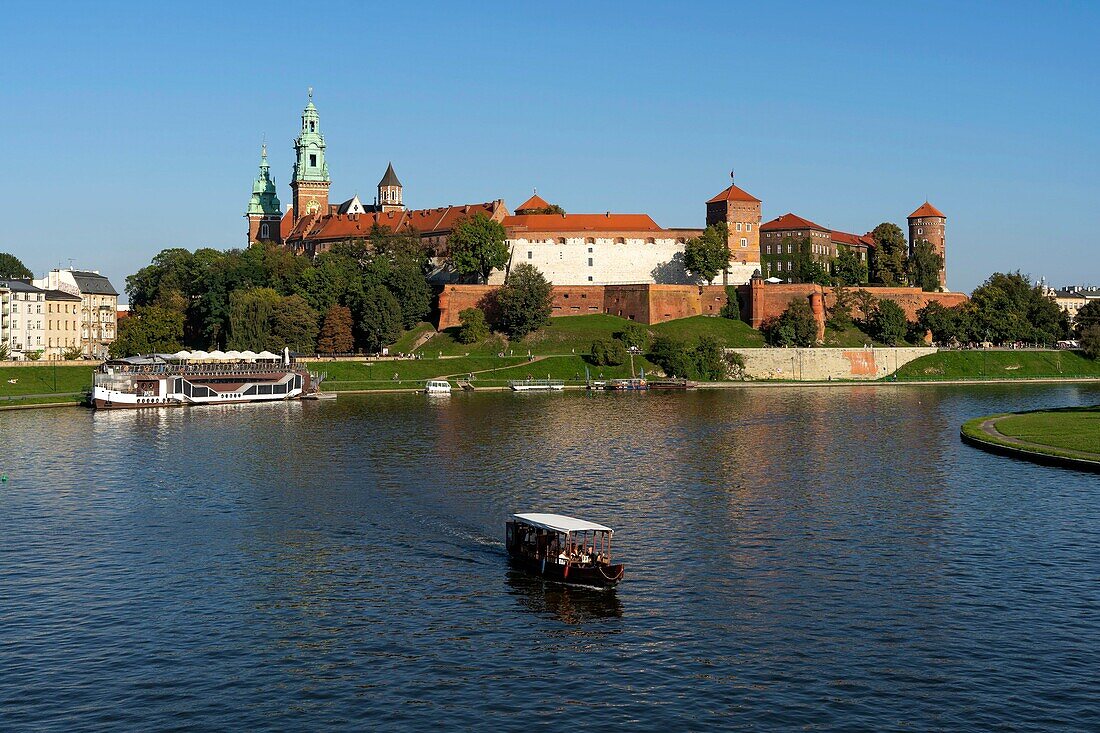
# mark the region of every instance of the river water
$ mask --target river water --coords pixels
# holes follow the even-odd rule
[[[1100,481],[1096,476],[998,458],[960,444],[957,428],[968,417],[1000,411],[1100,402],[1097,386],[849,387],[703,391],[683,394],[347,396],[331,402],[103,413],[69,409],[0,413],[3,483],[0,496],[0,730],[375,730],[572,728],[650,730],[1099,730],[1100,726]],[[545,584],[509,570],[502,542],[504,520],[516,511],[559,511],[615,526],[615,557],[627,564],[627,578],[616,592],[600,592]]]

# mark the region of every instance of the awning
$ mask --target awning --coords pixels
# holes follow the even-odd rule
[[[614,532],[611,528],[595,523],[584,520],[557,514],[533,513],[512,515],[517,519],[524,523],[537,527],[563,533],[590,531],[599,531]]]

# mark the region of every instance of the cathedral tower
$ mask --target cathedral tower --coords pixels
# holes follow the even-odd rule
[[[939,281],[941,289],[946,290],[946,269],[945,230],[946,216],[927,201],[908,216],[909,240],[909,251],[910,257],[917,243],[924,239],[930,243],[937,254],[944,258],[944,266],[940,272]]]
[[[391,162],[378,185],[377,205],[382,212],[397,210],[401,211],[405,209],[402,198],[402,185],[395,173]]]
[[[295,141],[296,158],[291,185],[293,193],[293,214],[295,223],[301,218],[319,212],[328,214],[328,196],[330,181],[325,158],[325,142],[319,128],[319,116],[312,100],[312,86],[309,90],[309,101],[302,114],[302,125],[300,134]]]
[[[280,229],[281,211],[275,183],[270,174],[265,144],[262,148],[259,170],[245,216],[249,221],[248,240],[249,245],[262,241],[281,243]]]

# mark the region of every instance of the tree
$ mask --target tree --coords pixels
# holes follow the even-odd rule
[[[318,334],[318,315],[300,295],[281,296],[274,304],[271,312],[270,333],[272,345],[281,350],[287,347],[291,352],[306,353],[315,353]]]
[[[591,348],[591,361],[597,366],[616,366],[621,365],[627,360],[628,356],[626,348],[622,341],[615,339],[598,339],[593,342]]]
[[[1100,359],[1100,324],[1095,324],[1089,326],[1082,331],[1079,337],[1081,346],[1086,356],[1094,360]]]
[[[861,321],[866,325],[870,320],[875,308],[876,300],[870,291],[861,288],[856,290],[852,297],[861,314]]]
[[[317,345],[318,352],[325,353],[351,353],[354,349],[353,320],[350,308],[333,304],[325,314]]]
[[[431,311],[432,291],[425,278],[421,266],[415,261],[402,259],[392,265],[392,269],[385,280],[385,284],[401,306],[402,314],[402,323],[405,329],[410,329],[428,316]]]
[[[506,332],[510,338],[517,339],[548,324],[552,310],[552,285],[534,266],[524,263],[513,268],[505,283],[498,292],[497,299],[502,330]]]
[[[648,347],[649,337],[648,331],[642,326],[635,324],[631,324],[615,336],[619,340],[628,348],[635,348],[640,350],[644,350]]]
[[[725,288],[726,302],[719,313],[723,317],[732,320],[740,320],[739,298],[736,286],[727,285]]]
[[[904,311],[896,302],[889,300],[880,300],[871,317],[870,322],[872,333],[877,339],[890,346],[895,346],[904,342],[908,325],[908,321]]]
[[[392,294],[384,286],[374,286],[363,293],[358,309],[358,319],[360,339],[365,350],[372,353],[380,352],[383,347],[393,342],[400,336],[402,320],[400,306]]]
[[[62,351],[62,359],[66,361],[78,360],[82,358],[83,354],[82,346],[76,345],[67,348]]]
[[[852,315],[851,311],[853,298],[848,288],[842,284],[838,284],[832,289],[833,305],[827,309],[827,324],[832,330],[843,331],[851,327],[852,323]]]
[[[506,234],[502,225],[481,213],[458,222],[448,239],[450,265],[461,275],[476,275],[486,284],[493,269],[503,269],[509,262],[509,251],[505,242]]]
[[[184,329],[184,316],[182,312],[159,306],[146,306],[135,309],[130,316],[119,321],[115,340],[110,345],[108,351],[110,357],[118,358],[140,354],[163,353],[172,353],[181,349]],[[67,359],[71,354],[65,353]]]
[[[990,340],[997,343],[1013,341],[1052,343],[1066,335],[1066,318],[1054,300],[1047,296],[1041,286],[1031,284],[1028,277],[1017,271],[1013,273],[994,273],[971,294],[970,306],[973,334],[977,340]]]
[[[32,361],[38,361],[42,358],[44,351],[40,349],[36,350],[26,351],[24,355],[27,360]]]
[[[786,310],[780,316],[769,319],[762,324],[762,329],[766,341],[773,346],[796,346],[805,347],[814,345],[817,334],[817,325],[808,301],[803,298],[796,298],[791,300]]]
[[[229,334],[227,342],[228,348],[236,350],[250,350],[258,352],[271,349],[271,318],[276,304],[280,298],[277,292],[269,288],[251,288],[232,292],[229,301]]]
[[[727,376],[729,365],[717,340],[710,336],[702,336],[690,345],[678,339],[666,336],[659,336],[655,341],[649,357],[651,361],[659,366],[667,376],[712,381],[723,379]]]
[[[823,285],[830,285],[832,282],[832,278],[824,264],[819,261],[814,259],[813,260],[808,253],[799,257],[799,269],[797,273],[796,278],[799,282]]]
[[[461,324],[457,337],[460,342],[466,344],[474,343],[488,338],[490,334],[490,329],[483,311],[478,308],[466,308],[459,313],[459,320]]]
[[[965,334],[961,332],[962,319],[960,317],[960,312],[954,308],[947,308],[937,301],[928,301],[926,306],[917,311],[917,321],[921,327],[932,333],[933,341],[940,344],[965,340]]]
[[[559,205],[555,204],[551,204],[545,207],[534,209],[526,209],[522,212],[525,214],[550,214],[563,215],[567,212]]]
[[[0,361],[8,361],[11,355],[9,346],[5,343],[0,342]]]
[[[684,254],[684,264],[686,271],[711,283],[718,273],[725,271],[729,267],[730,255],[728,244],[728,229],[725,222],[719,222],[707,227],[700,236],[689,240],[685,245]]]
[[[937,291],[941,290],[940,279],[940,273],[944,266],[944,258],[936,252],[932,244],[925,240],[920,240],[915,245],[908,261],[908,277],[911,284],[927,292]]]
[[[23,263],[19,258],[14,255],[8,253],[0,252],[0,278],[7,279],[29,279],[33,278],[33,274]]]
[[[1075,318],[1075,328],[1078,336],[1082,335],[1085,330],[1095,325],[1100,325],[1100,300],[1090,300],[1083,306],[1078,311]]]
[[[884,222],[876,227],[872,232],[872,236],[876,244],[876,253],[874,259],[874,270],[871,277],[874,282],[889,286],[899,286],[907,284],[907,249],[905,237],[901,229],[893,223]]]
[[[839,285],[849,285],[854,286],[866,283],[868,278],[868,271],[866,263],[853,251],[845,247],[840,250],[838,255],[833,262],[833,274],[834,282]]]

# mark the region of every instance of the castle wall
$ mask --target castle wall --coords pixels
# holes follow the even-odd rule
[[[922,347],[845,349],[841,348],[745,348],[726,350],[738,353],[745,363],[745,377],[755,380],[785,380],[808,381],[847,380],[872,380],[884,377],[913,360],[936,352],[936,348]]]

